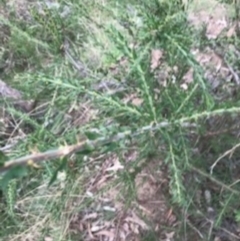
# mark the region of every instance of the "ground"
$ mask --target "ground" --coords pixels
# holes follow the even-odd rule
[[[239,224],[229,217],[223,218],[217,229],[214,225],[220,216],[212,206],[214,192],[224,192],[225,184],[216,181],[213,177],[209,182],[209,177],[194,169],[183,175],[185,190],[191,189],[191,183],[200,180],[204,183],[195,190],[191,201],[196,207],[194,216],[188,209],[189,203],[181,208],[172,199],[171,187],[173,180],[172,173],[164,157],[165,146],[157,146],[158,154],[153,156],[141,154],[146,145],[139,140],[143,148],[139,148],[137,141],[128,142],[123,150],[119,139],[120,149],[106,146],[107,151],[91,155],[83,154],[81,158],[73,153],[68,157],[68,170],[62,169],[57,173],[55,182],[49,187],[48,173],[52,173],[52,165],[45,164],[47,171],[40,175],[42,167],[36,166],[36,177],[32,176],[24,185],[18,187],[16,200],[13,207],[15,214],[13,219],[16,223],[17,231],[4,236],[4,240],[42,240],[46,241],[61,240],[94,240],[115,241],[162,240],[166,241],[183,240],[239,240]],[[33,135],[26,145],[30,153],[35,154],[52,148],[57,150],[56,145],[65,146],[72,140],[68,131],[72,126],[76,128],[89,127],[98,120],[101,110],[91,99],[85,99],[82,92],[78,93],[78,97],[70,98],[71,103],[64,112],[65,105],[59,105],[75,91],[74,83],[69,82],[63,83],[58,78],[58,73],[63,72],[64,78],[84,78],[89,75],[88,69],[72,56],[71,49],[72,39],[67,46],[63,46],[65,57],[69,64],[61,63],[52,71],[52,75],[57,76],[54,80],[48,79],[43,75],[38,76],[46,86],[54,82],[57,87],[47,106],[54,105],[55,101],[62,86],[69,89],[65,96],[61,96],[56,103],[62,108],[64,113],[58,113],[61,117],[59,123],[50,123],[51,115],[47,116],[48,122],[44,121],[47,129],[49,124],[54,126],[52,133],[57,134],[53,138],[46,135],[49,148],[39,145]],[[229,38],[236,35],[236,24],[229,20],[233,12],[231,7],[217,1],[192,1],[188,10],[188,22],[198,30],[203,32],[207,40],[216,40],[220,35]],[[224,99],[233,94],[232,81],[238,85],[240,81],[237,74],[226,61],[222,49],[195,46],[190,51],[204,71],[204,76],[216,98]],[[90,85],[92,89],[89,93],[93,99],[106,100],[113,105],[113,110],[119,108],[116,118],[121,119],[122,112],[126,110],[130,113],[139,114],[138,108],[144,104],[145,100],[140,93],[144,91],[148,91],[146,87],[124,93],[125,82],[121,83],[109,79],[93,85],[89,82],[83,89],[87,92]],[[89,35],[95,33],[98,41],[89,40],[82,44],[88,51],[82,53],[76,48],[74,54],[85,58],[89,67],[98,70],[111,72],[111,78],[131,72],[131,62],[127,56],[114,52],[118,58],[116,63],[103,59],[101,51],[114,48],[113,43],[103,36],[101,31],[93,24],[89,29]],[[17,107],[28,113],[34,112],[38,119],[42,114],[40,106],[45,114],[43,97],[39,97],[40,102],[38,112],[34,109],[36,103],[31,98],[30,93],[22,93],[17,88],[22,78],[27,79],[25,75],[11,74],[12,80],[8,86],[3,79],[1,91],[2,96],[18,99]],[[159,48],[152,48],[148,63],[150,72],[158,71],[159,66],[164,66],[155,76],[160,86],[167,86],[166,79],[172,74],[164,58],[167,52]],[[32,21],[29,10],[32,6],[27,1],[10,1],[6,4],[16,12],[17,17],[26,21]],[[32,129],[26,131],[26,125],[19,129],[20,123],[18,127],[14,126],[7,144],[2,147],[1,151],[8,153],[5,149],[9,145],[11,153],[17,139],[26,139]],[[180,90],[187,92],[194,81],[194,67],[186,71],[179,86]],[[18,63],[13,61],[15,66],[8,65],[2,77],[6,77],[15,68],[34,70],[34,75],[38,71],[30,64],[26,67],[27,63]],[[44,52],[42,57],[44,69],[53,69],[56,55],[48,55]],[[218,127],[214,118],[214,127],[209,129],[204,137],[209,139],[224,128]],[[115,124],[113,118],[101,117],[103,127],[97,134],[101,134],[105,131],[104,127]],[[106,20],[97,10],[92,19],[100,25]],[[82,130],[74,134],[76,144],[86,140]],[[13,225],[8,216],[3,220],[7,234]],[[120,100],[111,99],[112,95],[117,93],[123,94]],[[209,147],[202,147],[203,140],[200,145],[196,145],[196,153]],[[75,41],[81,40],[81,29],[77,29],[80,33],[75,35]],[[9,122],[9,117],[1,114],[4,124]],[[154,98],[158,98],[160,91],[155,87]],[[67,14],[70,7],[65,7],[60,14]],[[39,82],[29,78],[28,86]],[[113,22],[117,30],[122,28],[117,21]],[[40,16],[34,16],[42,23],[43,18],[40,12]],[[150,132],[146,139],[150,142],[153,137]],[[99,94],[103,89],[107,97],[103,97]],[[44,132],[35,122],[40,134]],[[46,29],[47,36],[54,28]],[[31,59],[30,50],[25,57]],[[11,83],[15,83],[16,88],[10,88]],[[1,9],[5,18],[10,17]],[[50,6],[55,6],[53,2],[46,2]],[[44,40],[40,40],[40,46],[45,44]],[[16,156],[23,153],[17,149]],[[136,47],[134,42],[128,49]],[[116,36],[113,29],[110,36]],[[121,36],[117,40],[125,42]],[[154,109],[149,101],[150,110]],[[0,42],[9,41],[0,38]],[[66,134],[66,139],[59,138]],[[177,65],[174,71],[179,72]],[[113,88],[109,85],[120,85]],[[37,179],[41,176],[40,185]],[[17,128],[19,133],[13,134]],[[133,66],[139,61],[138,57]],[[207,24],[204,31],[203,24]],[[184,107],[180,106],[180,113]],[[62,127],[61,118],[64,119]],[[230,43],[226,48],[231,48]],[[105,106],[105,101],[100,103]],[[157,144],[152,140],[152,145]],[[134,21],[138,21],[137,15]]]

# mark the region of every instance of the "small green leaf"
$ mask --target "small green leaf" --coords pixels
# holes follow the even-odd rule
[[[236,221],[236,222],[240,223],[240,212],[239,209],[236,213],[235,217]]]
[[[112,152],[118,149],[119,147],[119,143],[115,142],[111,142],[113,143],[108,143],[103,146],[101,150],[103,152]]]
[[[87,149],[85,149],[81,151],[78,151],[77,154],[86,155],[88,155],[92,153],[93,151],[93,149],[91,148]]]
[[[28,174],[28,170],[27,167],[23,166],[17,166],[15,167],[14,167],[5,173],[3,177],[0,181],[0,189],[5,190],[6,190],[7,187],[10,181],[14,179],[19,179],[26,176]]]
[[[8,159],[8,157],[3,153],[5,152],[0,151],[0,167],[3,167],[5,163]]]
[[[58,172],[61,171],[66,168],[67,160],[67,158],[63,158],[61,161],[60,165],[59,166],[54,172],[49,182],[48,187],[50,187],[54,182],[57,178]]]
[[[84,132],[84,133],[89,140],[95,140],[100,137],[100,133],[94,132],[87,131],[89,132]]]

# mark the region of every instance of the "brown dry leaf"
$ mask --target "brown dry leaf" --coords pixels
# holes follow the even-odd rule
[[[130,228],[132,233],[137,234],[139,234],[139,225],[136,225],[136,224],[132,222],[131,224],[130,222]]]
[[[133,99],[131,100],[133,101],[131,101],[134,106],[141,106],[142,102],[143,104],[143,99],[137,97]]]
[[[153,71],[160,65],[160,61],[163,55],[163,52],[161,50],[157,49],[153,50],[152,49],[151,56],[151,70]]]
[[[183,90],[187,90],[188,89],[188,85],[193,82],[193,75],[194,71],[193,68],[190,68],[187,73],[183,76],[183,82],[180,86]]]
[[[101,178],[96,184],[95,188],[98,190],[99,190],[105,186],[106,184],[107,186],[107,181],[111,176],[112,178],[112,174],[108,174],[110,175],[105,175],[101,177]]]
[[[181,84],[180,86],[183,90],[187,90],[188,89],[188,85],[185,83]]]
[[[85,221],[91,219],[95,219],[99,216],[98,215],[95,211],[94,213],[86,214],[83,219],[82,221]]]
[[[107,168],[106,167],[106,171],[116,171],[124,169],[124,166],[120,163],[118,158],[115,158],[113,161],[113,165]]]
[[[173,210],[174,209],[170,208],[167,213],[166,216],[167,221],[171,216],[173,212]]]
[[[44,241],[52,241],[54,240],[50,237],[46,237],[45,236]]]
[[[130,231],[130,228],[128,224],[125,222],[124,221],[122,228],[123,232],[124,230],[126,234],[127,232],[127,235]]]
[[[106,227],[104,226],[99,226],[95,225],[97,226],[92,226],[90,230],[91,230],[92,233],[94,233],[98,232],[104,228]],[[92,225],[94,225],[93,223]]]
[[[109,238],[113,239],[115,235],[113,231],[111,232],[112,231],[103,230],[102,231],[96,232],[95,235],[98,236],[105,236]]]
[[[168,225],[172,226],[173,225],[176,223],[177,217],[173,214],[169,217],[168,221]]]
[[[210,39],[216,39],[219,35],[227,26],[226,15],[227,17],[227,10],[224,4],[219,4],[218,1],[212,0],[214,1],[208,1],[209,5],[210,6],[205,6],[206,3],[202,4],[200,0],[198,4],[201,6],[201,7],[192,11],[188,14],[188,18],[191,24],[198,28],[202,26],[202,24],[206,24],[207,28],[206,32],[206,36]]]
[[[87,225],[87,229],[89,237],[92,239],[94,239],[94,236],[91,231],[91,225],[89,222]]]
[[[165,241],[172,241],[174,236],[175,232],[172,232],[164,234],[166,235],[166,237]]]
[[[140,106],[143,102],[144,100],[143,99],[138,97],[137,94],[133,93],[134,94],[130,94],[126,96],[123,100],[124,103],[127,104],[130,102],[132,105],[136,106]]]
[[[193,75],[194,71],[193,68],[190,68],[187,73],[183,76],[184,83],[188,84],[193,82]]]
[[[212,67],[217,71],[219,71],[219,68],[220,70],[223,64],[223,61],[221,57],[217,55],[214,51],[210,49],[206,49],[205,52],[197,52],[195,53],[196,59],[202,67],[203,66]]]
[[[206,34],[209,40],[210,39],[216,39],[227,26],[227,23],[225,19],[219,20],[217,20],[213,18],[209,21],[207,28]]]
[[[231,27],[226,34],[227,37],[230,38],[235,35],[235,31],[236,33],[235,28],[236,26],[235,25]]]
[[[1,79],[0,82],[0,96],[4,97],[5,98],[10,98],[15,100],[19,100],[22,99],[22,94],[17,90],[9,86],[4,82]]]
[[[138,225],[144,230],[148,230],[149,228],[147,224],[142,220],[133,212],[132,213],[132,217],[128,217],[124,220],[127,222],[131,222]]]

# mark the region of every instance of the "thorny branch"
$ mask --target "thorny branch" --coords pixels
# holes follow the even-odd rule
[[[5,171],[19,165],[28,165],[28,164],[40,162],[48,160],[56,159],[61,157],[65,157],[77,152],[92,149],[90,150],[94,150],[97,148],[106,144],[112,143],[123,139],[127,137],[134,137],[149,131],[155,131],[175,125],[178,125],[185,128],[192,128],[192,127],[196,128],[197,124],[191,122],[201,118],[212,117],[224,113],[240,113],[240,107],[233,107],[228,109],[219,109],[209,112],[206,111],[201,113],[194,114],[188,117],[184,117],[171,122],[166,121],[158,123],[154,123],[150,125],[142,127],[134,131],[129,130],[127,131],[118,133],[118,134],[107,137],[103,137],[99,138],[94,141],[87,140],[76,144],[63,147],[57,149],[49,150],[45,152],[28,155],[20,158],[11,160],[6,162],[1,168],[0,166],[0,172]]]
[[[88,140],[72,145],[61,147],[57,149],[49,150],[45,152],[37,153],[28,155],[15,159],[5,162],[3,166],[0,168],[0,172],[3,172],[12,168],[12,167],[24,165],[31,165],[32,163],[36,163],[68,156],[72,154],[80,151],[89,150],[94,150],[98,147],[121,140],[129,136],[133,137],[139,135],[148,131],[155,131],[161,128],[165,128],[170,126],[172,124],[169,122],[162,122],[160,123],[146,126],[139,129],[134,132],[130,131],[121,132],[115,135],[108,137],[101,137],[93,141]],[[195,124],[185,123],[180,123],[181,126],[186,127],[190,127],[195,126]]]

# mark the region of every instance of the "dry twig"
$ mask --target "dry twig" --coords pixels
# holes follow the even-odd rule
[[[51,160],[59,158],[68,156],[74,153],[85,150],[94,150],[101,146],[118,141],[130,136],[137,136],[148,131],[155,131],[161,128],[165,128],[171,126],[171,123],[167,122],[162,122],[155,125],[150,125],[143,127],[138,130],[134,132],[130,131],[121,132],[115,135],[108,137],[102,137],[97,139],[93,141],[88,140],[72,145],[61,147],[57,149],[49,150],[45,152],[32,154],[28,155],[15,159],[5,162],[3,166],[0,168],[0,172],[2,172],[10,169],[13,167],[23,165],[31,165],[34,163],[43,162],[41,161]],[[192,126],[194,124],[185,123],[180,124],[186,127]]]

